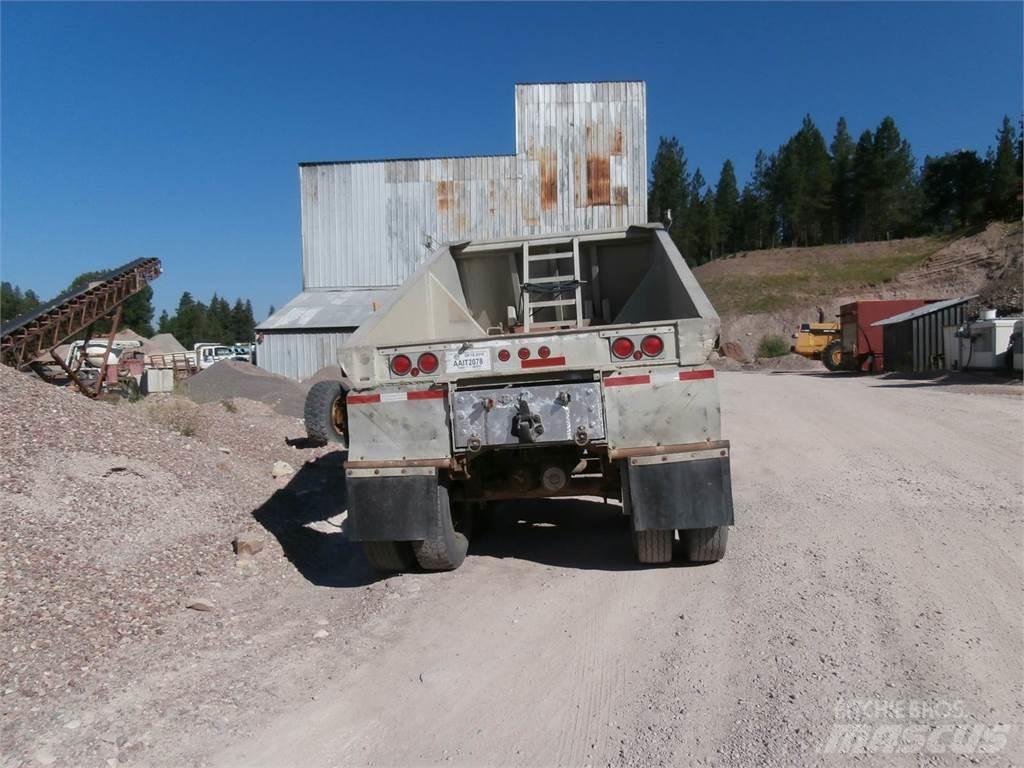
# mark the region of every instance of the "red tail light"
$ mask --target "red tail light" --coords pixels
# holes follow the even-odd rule
[[[614,356],[620,359],[624,359],[630,357],[634,351],[634,344],[631,339],[624,337],[619,337],[612,344],[612,351]]]
[[[526,347],[520,347],[517,354],[520,359],[524,360],[530,357],[530,350]]]
[[[649,335],[644,338],[641,343],[641,349],[645,355],[652,357],[660,355],[664,349],[664,342],[659,336]]]
[[[399,354],[391,358],[390,367],[391,371],[394,375],[401,376],[407,375],[412,368],[412,363],[409,357],[403,354]]]
[[[501,349],[498,353],[498,359],[503,362],[507,362],[511,356],[509,350],[505,349]]]
[[[417,362],[420,371],[425,374],[432,374],[437,370],[439,363],[438,358],[432,353],[428,352],[420,355]]]
[[[541,346],[538,350],[538,354],[540,358],[547,358],[550,356],[551,352],[550,348],[547,346]]]

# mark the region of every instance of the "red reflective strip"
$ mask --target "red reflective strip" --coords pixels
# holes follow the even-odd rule
[[[380,394],[369,394],[363,395],[353,394],[349,394],[346,401],[348,405],[361,404],[376,403],[380,402],[381,398]]]
[[[651,379],[650,375],[635,375],[633,376],[619,376],[606,378],[603,383],[607,387],[640,384],[651,384]]]
[[[680,372],[678,376],[679,380],[683,381],[713,378],[714,376],[714,369],[705,369],[707,370],[686,371]]]
[[[446,396],[446,391],[442,389],[434,390],[411,391],[407,393],[407,400],[413,400],[442,399]]]
[[[566,365],[566,361],[565,357],[553,357],[544,359],[542,358],[526,359],[521,361],[521,368],[532,368],[556,366],[562,366]]]

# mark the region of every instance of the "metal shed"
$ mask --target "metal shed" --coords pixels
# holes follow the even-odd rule
[[[325,366],[339,364],[338,350],[351,334],[374,312],[383,307],[393,293],[391,289],[364,289],[360,290],[310,291],[299,294],[257,327],[257,364],[266,370],[300,380],[308,378]]]
[[[888,372],[923,372],[948,369],[948,365],[945,356],[944,326],[958,326],[963,323],[965,306],[974,296],[969,296],[934,302],[876,322],[871,325],[883,327],[884,370]]]
[[[579,232],[647,223],[646,88],[642,81],[612,82],[517,84],[515,88],[516,154],[473,157],[448,157],[371,161],[301,163],[300,171],[303,290],[307,293],[365,288],[394,288],[401,284],[433,250],[448,242],[572,231]],[[303,370],[319,362],[315,370],[334,361],[326,350],[337,340],[312,341],[309,336],[343,332],[338,328],[310,328],[290,319],[285,310],[295,309],[294,301],[259,326],[265,345],[272,331],[274,350],[257,349],[260,366],[289,376],[293,360],[309,357]]]

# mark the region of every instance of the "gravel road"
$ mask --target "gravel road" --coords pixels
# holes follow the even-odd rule
[[[474,541],[465,565],[455,573],[405,575],[375,581],[357,552],[313,501],[338,491],[332,453],[307,466],[255,514],[275,540],[246,577],[220,576],[210,589],[218,607],[214,613],[179,612],[166,618],[161,635],[96,665],[118,682],[69,694],[57,708],[37,710],[36,742],[0,766],[114,763],[151,766],[662,765],[807,765],[851,761],[872,765],[950,763],[967,759],[997,766],[1024,762],[1024,634],[1021,397],[919,382],[856,377],[720,372],[725,435],[732,441],[737,522],[726,561],[706,567],[635,568],[627,529],[616,507],[593,499],[520,503],[501,507],[495,528]],[[281,521],[303,509],[306,527]]]
[[[548,765],[819,764],[836,724],[949,726],[908,761],[947,760],[952,740],[970,734],[979,758],[1010,728],[996,762],[1021,762],[1022,680],[1021,399],[1014,397],[953,393],[918,382],[780,374],[723,374],[724,431],[732,441],[738,525],[726,561],[711,567],[635,569],[628,558],[626,531],[615,509],[596,502],[574,501],[508,505],[496,530],[477,542],[464,567],[454,574],[397,578],[400,600],[370,627],[339,627],[340,632],[374,637],[372,650],[337,659],[334,680],[320,680],[306,702],[293,702],[256,737],[231,745],[212,761],[219,765]],[[892,764],[882,737],[868,762]]]

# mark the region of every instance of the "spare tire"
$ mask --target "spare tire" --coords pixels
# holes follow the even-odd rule
[[[328,380],[315,383],[308,392],[304,408],[304,418],[307,435],[310,439],[321,444],[336,443],[347,445],[347,436],[346,431],[347,413],[345,405],[346,390],[341,382]]]

